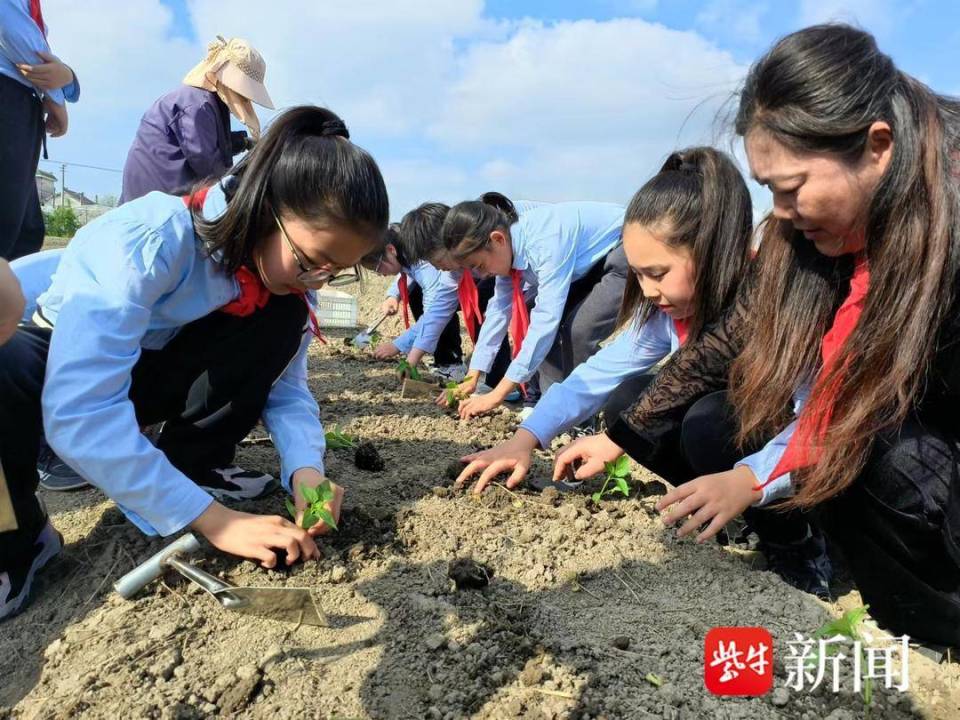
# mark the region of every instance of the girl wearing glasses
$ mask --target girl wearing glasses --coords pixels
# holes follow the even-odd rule
[[[327,530],[321,522],[306,531],[278,516],[260,516],[229,509],[214,498],[253,497],[264,491],[267,481],[231,466],[236,444],[262,418],[280,455],[281,481],[302,511],[302,488],[323,481],[324,438],[316,402],[307,386],[309,291],[354,275],[348,270],[382,241],[388,218],[388,193],[373,157],[350,142],[347,128],[333,112],[315,107],[298,107],[279,115],[258,145],[232,171],[232,177],[186,198],[153,193],[124,205],[83,228],[65,250],[46,291],[37,298],[33,324],[22,326],[0,352],[0,453],[19,528],[3,535],[0,548],[0,619],[15,613],[25,605],[35,573],[61,549],[62,541],[35,496],[37,447],[41,433],[62,458],[115,501],[129,518],[146,533],[168,536],[192,527],[220,550],[274,567],[277,549],[286,551],[287,563],[319,555],[313,536]],[[152,444],[140,428],[159,423],[163,427]],[[330,509],[337,518],[343,491],[338,487]]]

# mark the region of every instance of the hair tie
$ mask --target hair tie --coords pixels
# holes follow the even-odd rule
[[[349,139],[349,132],[344,123],[340,119],[328,120],[322,122],[320,136],[337,136]]]

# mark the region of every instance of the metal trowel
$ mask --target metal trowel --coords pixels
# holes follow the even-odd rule
[[[318,608],[311,590],[307,588],[255,587],[239,587],[233,586],[183,560],[181,556],[199,550],[201,546],[193,534],[187,533],[116,581],[113,588],[125,599],[129,599],[150,582],[160,576],[167,567],[172,568],[207,592],[225,609],[271,619],[308,625],[328,626],[327,618]]]
[[[374,323],[358,334],[353,339],[352,344],[357,347],[364,347],[370,344],[372,335],[383,321],[389,316],[386,314],[382,314]]]

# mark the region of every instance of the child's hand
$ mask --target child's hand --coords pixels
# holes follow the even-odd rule
[[[470,397],[475,391],[479,382],[480,373],[477,370],[468,374],[462,382],[457,385],[456,392],[456,396],[462,400]],[[449,407],[446,390],[440,392],[434,403],[442,407]]]
[[[317,487],[325,480],[324,476],[314,468],[301,468],[293,473],[291,481],[294,492],[294,504],[298,511],[296,519],[298,527],[303,519],[303,513],[307,506],[307,502],[302,493],[302,487]],[[335,523],[339,524],[341,509],[344,493],[344,489],[331,481],[330,486],[334,493],[333,499],[327,503],[327,508],[331,514]],[[332,530],[321,520],[307,530],[311,537],[328,533]]]
[[[400,352],[393,342],[382,342],[374,349],[373,354],[375,358],[382,360],[388,359],[396,355]]]
[[[495,392],[491,392],[483,395],[472,395],[460,401],[458,410],[460,418],[464,420],[487,413],[500,405],[501,401]]]
[[[555,459],[553,478],[554,482],[559,481],[567,476],[571,469],[575,471],[572,475],[578,480],[583,480],[604,472],[605,463],[615,461],[623,454],[623,450],[604,433],[580,438],[561,449]]]
[[[45,121],[45,131],[53,138],[60,137],[66,134],[68,127],[68,113],[65,104],[60,105],[53,101],[49,96],[45,96],[43,100],[43,109],[46,114]]]
[[[711,538],[730,521],[762,497],[762,492],[753,489],[758,480],[747,466],[739,466],[729,471],[699,477],[672,490],[662,497],[656,505],[658,511],[669,509],[662,517],[667,526],[684,517],[688,518],[678,531],[678,536],[683,537],[695,531],[704,525],[710,523],[696,538],[697,543],[701,543]]]
[[[74,81],[74,74],[72,70],[53,55],[42,51],[37,51],[37,55],[45,62],[32,64],[21,63],[16,66],[27,81],[44,91],[55,90],[66,86]]]
[[[534,435],[521,428],[512,439],[485,451],[470,454],[461,458],[462,462],[469,463],[456,479],[455,484],[460,486],[477,473],[481,474],[472,492],[480,494],[496,476],[505,471],[513,471],[506,482],[506,486],[511,489],[517,487],[527,475],[531,462],[532,451],[540,444]]]
[[[288,564],[292,564],[299,559],[318,559],[320,554],[314,540],[307,532],[282,517],[257,515],[232,510],[215,501],[192,523],[191,527],[206,537],[213,546],[224,552],[241,557],[259,561],[264,568],[274,568],[278,557],[273,550],[280,549],[285,550]]]
[[[395,298],[389,297],[384,300],[380,307],[380,313],[390,316],[395,315],[399,309],[399,301]]]

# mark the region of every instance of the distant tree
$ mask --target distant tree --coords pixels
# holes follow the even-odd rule
[[[61,206],[48,213],[44,213],[44,219],[46,227],[46,234],[52,236],[68,238],[72,238],[80,226],[79,220],[73,209],[69,207]]]
[[[118,203],[118,199],[116,195],[107,194],[98,197],[98,204],[110,207],[117,207]]]

